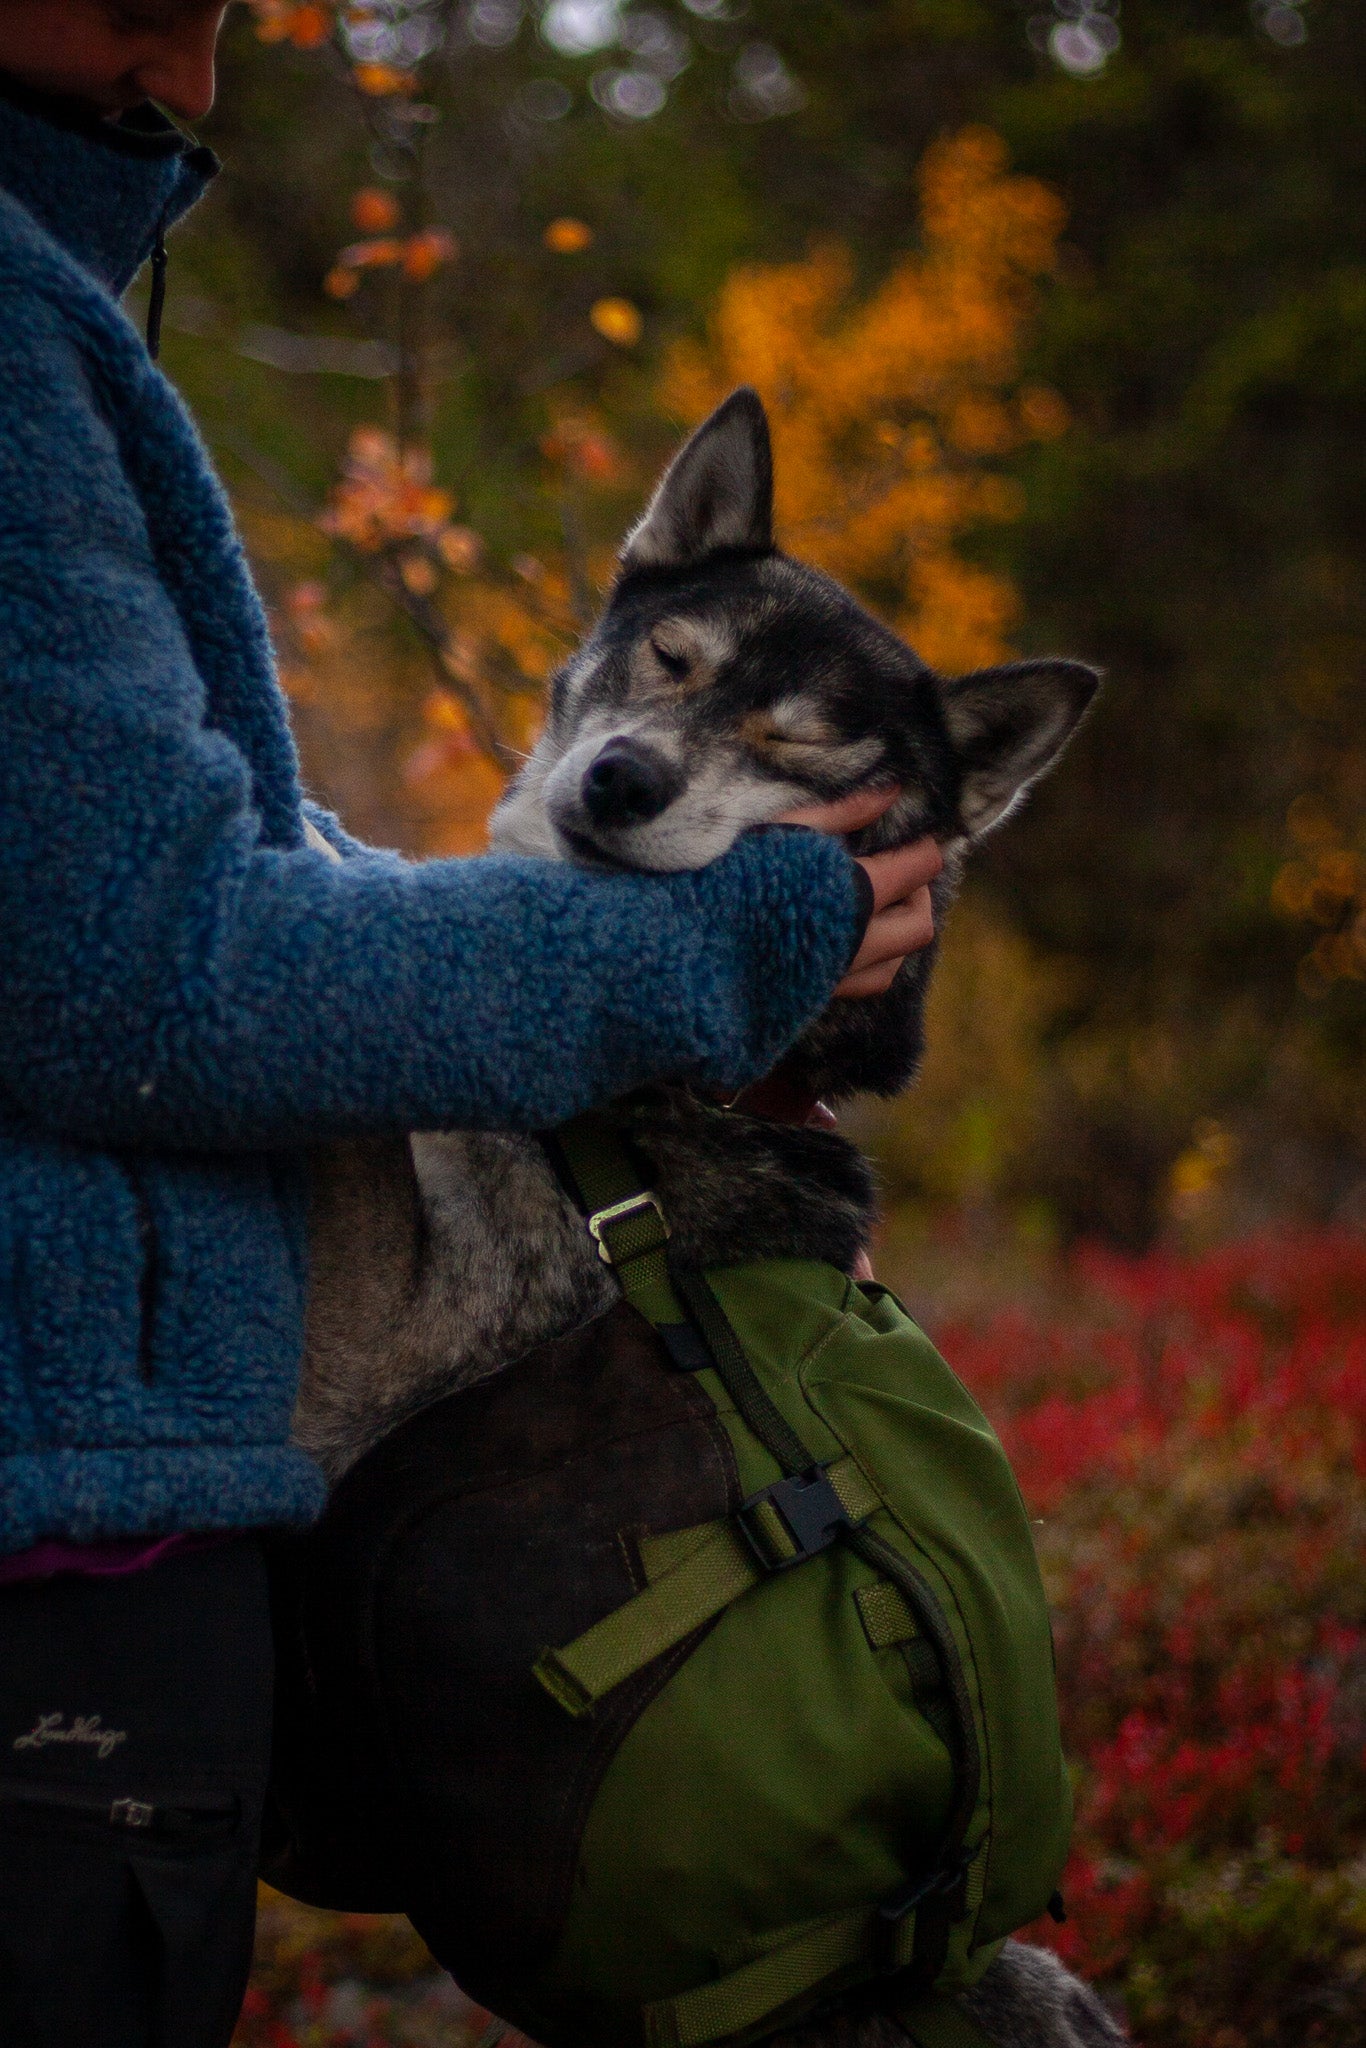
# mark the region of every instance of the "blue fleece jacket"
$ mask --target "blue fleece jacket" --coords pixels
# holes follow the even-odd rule
[[[699,875],[610,878],[505,856],[417,865],[357,850],[339,865],[305,846],[296,763],[261,611],[225,501],[187,414],[116,302],[155,239],[198,195],[213,164],[152,115],[117,132],[0,97],[0,1333],[0,1553],[55,1535],[72,1539],[305,1521],[321,1503],[318,1473],[288,1440],[306,1281],[304,1146],[331,1135],[389,1127],[543,1127],[651,1077],[691,1074],[728,1086],[759,1076],[825,1002],[848,956],[859,918],[851,863],[839,844],[792,830],[749,838]]]

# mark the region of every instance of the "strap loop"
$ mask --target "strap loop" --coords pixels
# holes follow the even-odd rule
[[[672,1234],[660,1203],[653,1192],[643,1190],[596,1211],[587,1218],[587,1229],[597,1245],[599,1258],[606,1264],[615,1266],[634,1258],[659,1250]],[[656,1220],[652,1224],[648,1215],[652,1209]]]

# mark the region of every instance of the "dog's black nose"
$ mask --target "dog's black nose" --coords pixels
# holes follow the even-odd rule
[[[583,776],[582,803],[593,823],[602,826],[625,826],[645,822],[661,814],[682,788],[682,775],[667,759],[650,747],[626,737],[615,737],[606,742]]]

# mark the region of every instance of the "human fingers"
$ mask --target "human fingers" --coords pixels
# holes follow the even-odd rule
[[[923,885],[907,901],[897,903],[874,915],[848,972],[834,990],[834,995],[843,998],[876,995],[886,992],[907,955],[928,945],[934,936],[933,906],[928,885]]]
[[[902,794],[900,785],[887,784],[871,789],[866,789],[829,803],[803,806],[783,814],[773,822],[801,825],[830,835],[841,836],[867,826],[883,815]]]
[[[928,945],[934,936],[933,907],[929,887],[924,885],[909,898],[875,914],[871,920],[858,951],[850,965],[850,972],[877,966],[888,960],[897,960]]]
[[[938,876],[944,865],[942,850],[933,838],[924,837],[907,845],[859,858],[872,884],[875,913],[909,897]]]

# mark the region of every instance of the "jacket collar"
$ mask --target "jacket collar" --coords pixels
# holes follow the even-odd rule
[[[23,205],[43,228],[113,293],[121,294],[152,251],[158,233],[180,218],[199,198],[219,166],[212,150],[196,145],[151,105],[136,108],[116,122],[105,121],[79,104],[38,95],[0,73],[0,186]]]

